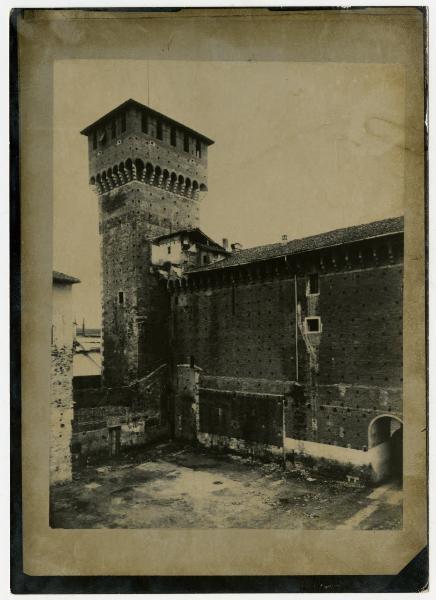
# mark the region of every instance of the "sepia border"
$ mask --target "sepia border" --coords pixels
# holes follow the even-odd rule
[[[305,9],[291,10],[244,9],[124,10],[15,10],[11,18],[11,139],[13,144],[11,154],[11,297],[13,332],[11,339],[12,368],[13,484],[12,488],[13,546],[15,582],[34,592],[29,580],[46,580],[44,591],[86,591],[85,578],[95,591],[386,591],[398,578],[391,578],[420,552],[419,567],[409,567],[405,592],[424,588],[427,576],[425,547],[427,538],[426,386],[426,261],[427,256],[425,124],[425,60],[427,11],[423,9]],[[414,54],[403,57],[406,73],[405,274],[404,341],[405,471],[404,531],[194,530],[117,530],[79,531],[51,530],[48,526],[48,432],[49,339],[51,276],[51,196],[52,102],[52,62],[60,58],[123,58],[145,49],[134,45],[128,23],[137,17],[149,19],[186,19],[227,17],[226,32],[231,19],[275,19],[292,18],[301,21],[322,17],[330,27],[336,18],[348,18],[347,28],[355,25],[350,20],[396,19],[415,34]],[[101,31],[83,44],[76,43],[77,33],[91,18],[97,30],[103,18],[112,32],[119,30],[117,47],[106,42]],[[73,587],[60,590],[54,582],[68,579]],[[19,401],[20,337],[21,341],[21,411]],[[128,580],[120,589],[113,588],[113,581]],[[23,556],[20,562],[21,522],[23,526]],[[18,495],[22,468],[22,508]],[[22,458],[16,444],[22,432]],[[122,29],[130,44],[122,45]],[[93,582],[99,579],[103,587],[96,589]],[[185,59],[193,52],[187,47]]]

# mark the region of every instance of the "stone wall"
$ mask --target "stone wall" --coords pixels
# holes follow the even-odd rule
[[[269,382],[271,390],[275,381],[298,381],[303,391],[290,399],[286,417],[286,435],[290,438],[366,451],[368,447],[368,427],[375,417],[385,414],[402,418],[402,237],[397,235],[392,243],[395,253],[386,253],[384,241],[363,242],[351,248],[312,252],[300,257],[291,257],[287,265],[283,259],[269,265],[244,265],[228,274],[213,271],[197,274],[191,283],[177,291],[173,317],[175,362],[183,363],[191,355],[205,376],[231,377],[239,381],[241,391],[245,381],[263,378]],[[320,317],[320,331],[316,333],[307,332],[307,317]],[[319,277],[318,293],[310,295],[308,286],[309,276],[314,273]],[[230,421],[226,427],[231,431]]]
[[[51,386],[50,409],[50,483],[54,484],[71,480],[72,473],[71,452],[73,409],[73,392],[72,388],[73,364],[73,329],[71,285],[53,283],[52,300],[52,333],[51,356]]]
[[[167,364],[163,364],[152,373],[130,386],[107,389],[101,387],[92,389],[74,389],[75,402],[73,428],[73,454],[75,465],[80,466],[96,459],[115,456],[130,448],[143,446],[163,438],[168,439],[170,434],[169,425],[169,413],[170,383]]]

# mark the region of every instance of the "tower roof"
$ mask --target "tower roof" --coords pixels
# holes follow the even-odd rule
[[[192,240],[198,243],[208,246],[212,249],[218,249],[229,254],[224,247],[216,242],[211,238],[204,233],[201,229],[197,227],[198,228],[186,228],[177,230],[170,233],[164,234],[157,237],[152,240],[155,244],[166,240],[179,237],[185,234],[189,236]]]
[[[206,145],[211,145],[215,142],[202,134],[179,122],[155,110],[148,106],[131,99],[129,99],[124,102],[89,125],[83,129],[80,133],[87,136],[97,127],[124,110],[128,108],[138,108],[142,110],[146,110],[152,115],[165,120],[171,124],[177,126],[201,139]]]

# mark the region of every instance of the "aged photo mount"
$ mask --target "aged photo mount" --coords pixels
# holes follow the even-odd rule
[[[23,11],[18,18],[22,287],[22,441],[24,573],[36,575],[394,575],[403,569],[426,545],[425,144],[425,13],[419,9],[368,8],[359,10],[271,11],[264,9],[186,9],[176,12]]]

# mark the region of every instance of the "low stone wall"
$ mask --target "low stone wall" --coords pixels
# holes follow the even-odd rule
[[[169,436],[168,411],[169,389],[169,377],[167,365],[163,365],[130,387],[103,389],[77,389],[75,395],[76,404],[74,411],[72,449],[74,464],[79,465],[99,457],[103,458],[113,456],[129,448],[138,447]]]
[[[297,410],[300,404],[305,404],[305,393],[303,387],[291,381],[223,377],[204,375],[200,368],[187,365],[178,365],[176,401],[175,405],[176,423],[176,437],[190,441],[195,441],[205,447],[255,456],[276,458],[283,457],[289,469],[316,471],[327,476],[363,483],[379,481],[381,469],[378,463],[386,459],[383,448],[378,446],[367,451],[354,448],[288,437],[296,428],[288,426],[298,417]]]

